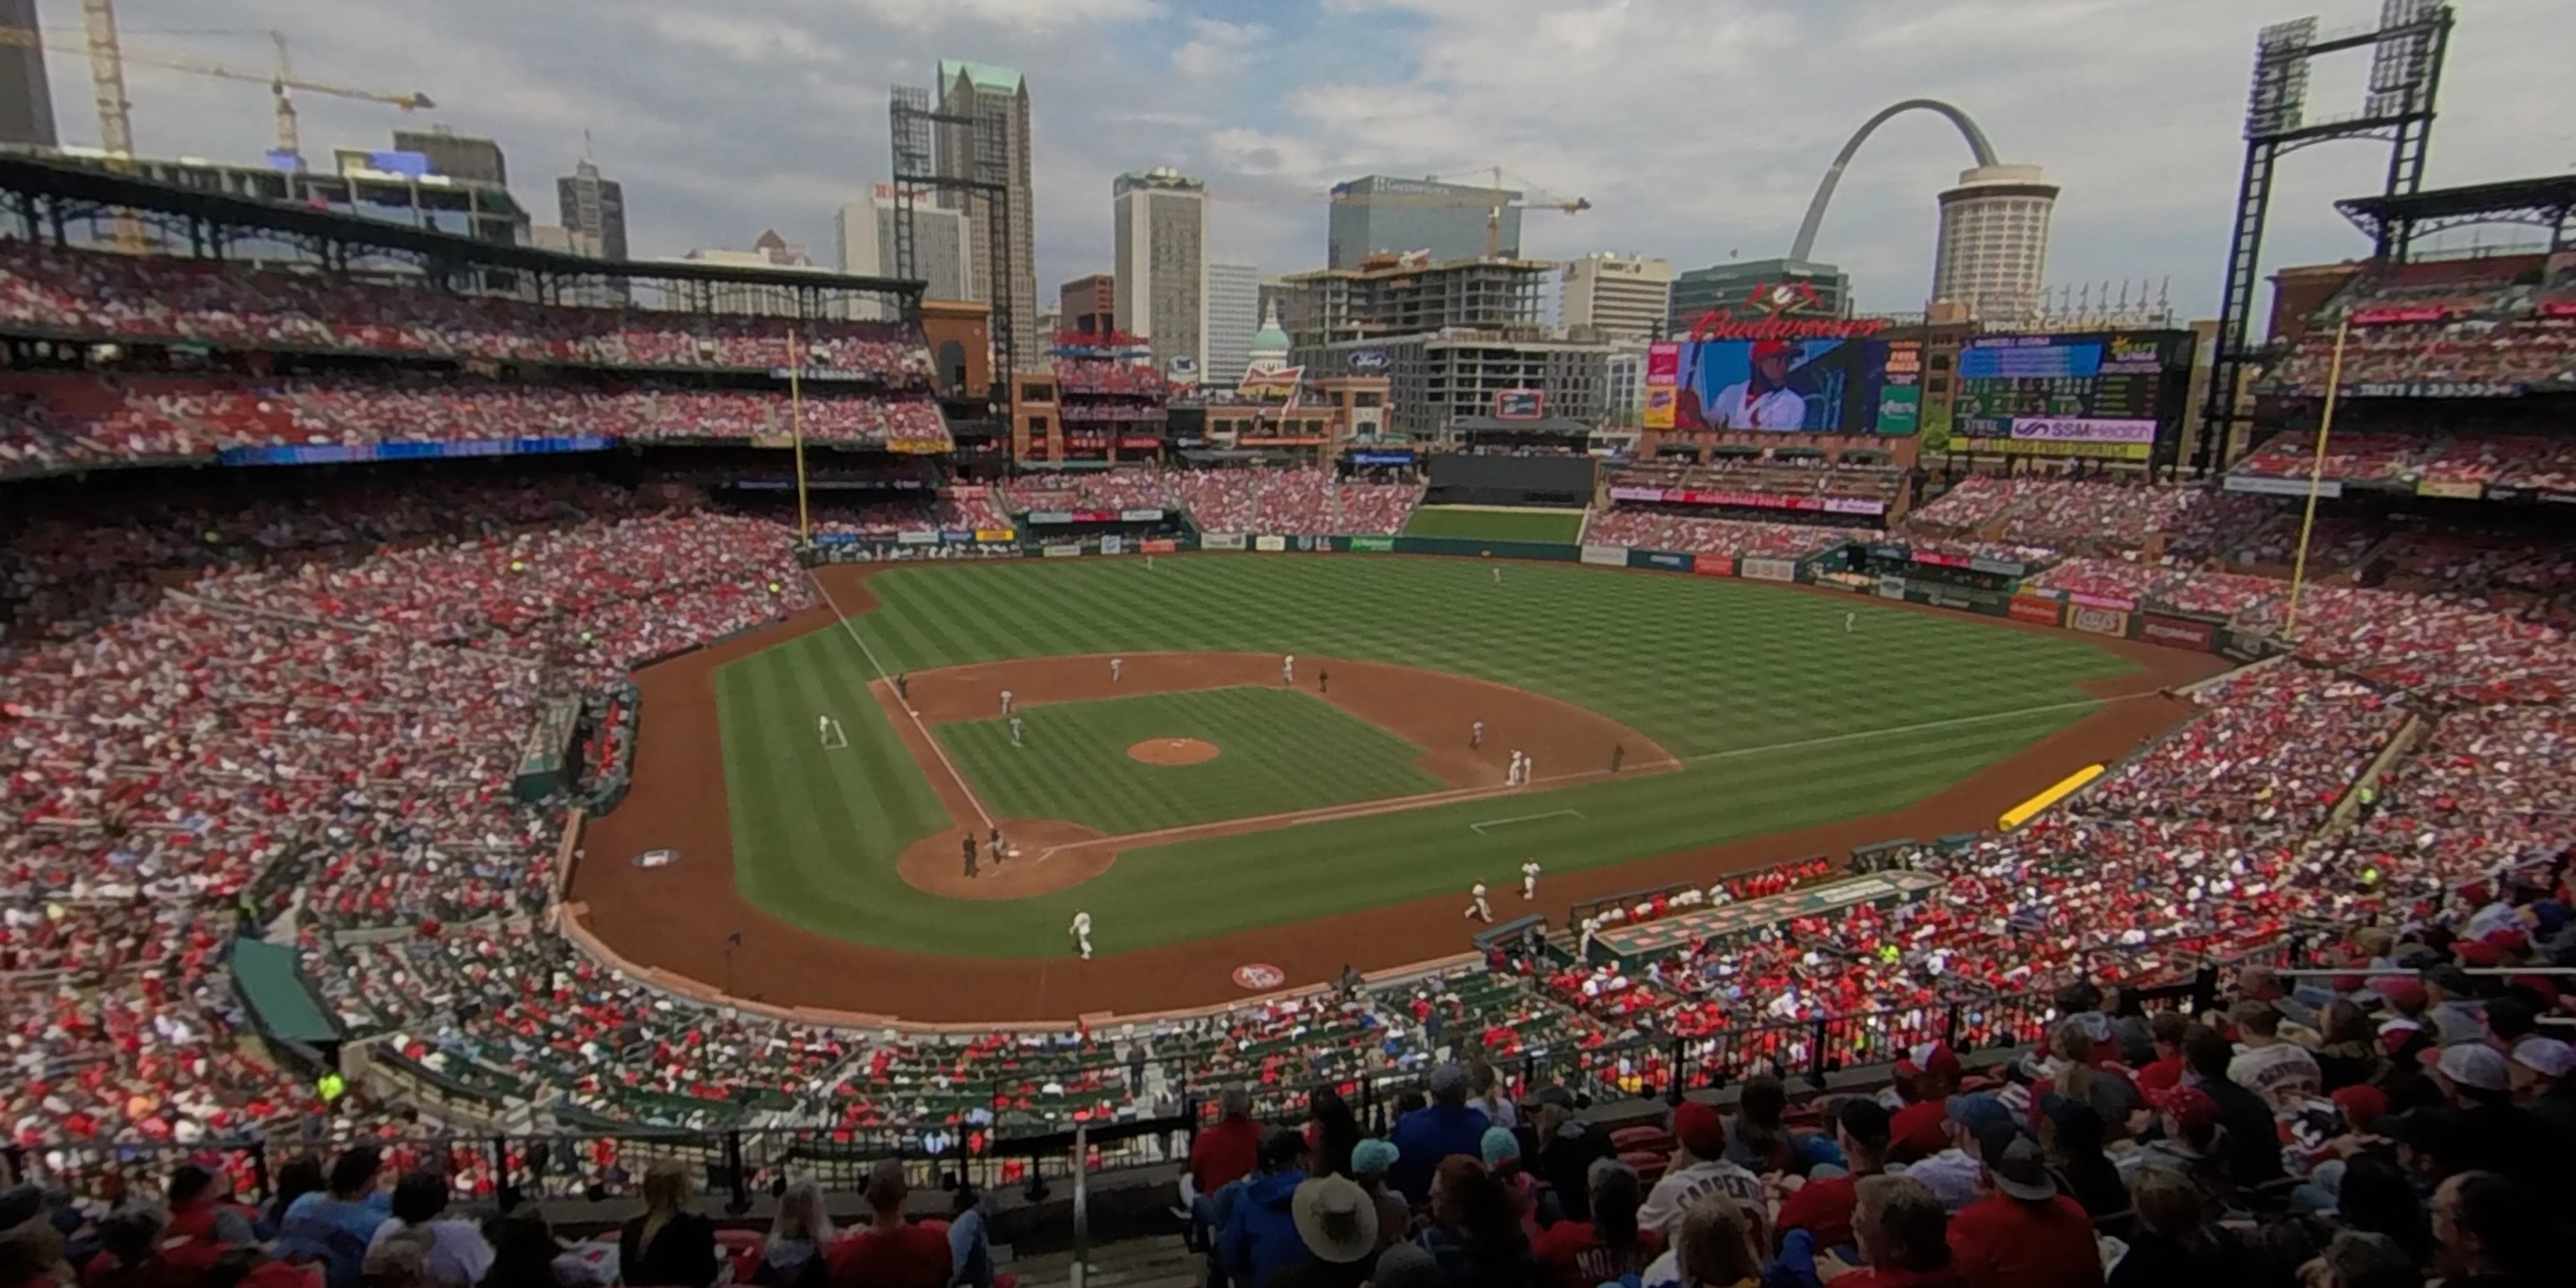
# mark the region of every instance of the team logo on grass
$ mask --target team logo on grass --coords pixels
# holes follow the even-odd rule
[[[1252,963],[1237,967],[1232,973],[1233,980],[1239,987],[1253,991],[1266,991],[1281,987],[1286,981],[1285,972],[1277,966],[1265,963]]]

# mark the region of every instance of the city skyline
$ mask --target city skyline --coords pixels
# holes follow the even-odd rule
[[[565,173],[590,128],[599,167],[625,184],[633,254],[656,257],[774,224],[793,241],[828,245],[834,212],[891,172],[881,131],[846,124],[880,118],[886,85],[915,82],[943,56],[1018,67],[1035,83],[1036,282],[1062,281],[1107,259],[1110,213],[1094,194],[1115,174],[1167,164],[1206,179],[1212,191],[1316,191],[1365,174],[1462,176],[1490,163],[1595,207],[1580,216],[1531,213],[1523,253],[1558,260],[1615,247],[1696,265],[1785,254],[1804,202],[1842,136],[1888,98],[1919,94],[1953,99],[1987,126],[2005,160],[2041,165],[2061,187],[2048,281],[2172,277],[2177,310],[2197,316],[2214,308],[2253,39],[2261,25],[2314,13],[2330,28],[2375,19],[2370,0],[2269,0],[2210,7],[2205,23],[2086,0],[1995,22],[1991,8],[1934,0],[1891,22],[1853,2],[1314,0],[1266,6],[1133,0],[785,0],[754,15],[716,15],[665,0],[530,7],[464,0],[429,17],[383,5],[241,0],[240,24],[288,31],[303,62],[360,83],[417,84],[442,104],[425,118],[318,96],[301,97],[309,157],[436,124],[494,140],[541,176]],[[2564,94],[2548,76],[2549,0],[2486,0],[2462,10],[2427,182],[2436,186],[2550,172],[2576,151]],[[1850,272],[1861,310],[1918,308],[1932,269],[1940,191],[1955,181],[1961,155],[1938,122],[1911,119],[1883,129],[1854,163],[1814,252]],[[136,68],[128,75],[139,152],[252,160],[267,143],[267,103],[259,89]],[[2266,268],[2346,257],[2366,249],[2327,203],[2376,189],[2378,160],[2366,149],[2318,149],[2283,168]],[[1208,257],[1286,273],[1319,267],[1324,203],[1213,201]],[[1762,132],[1676,131],[1654,87],[1729,50],[1730,94],[1766,107]],[[223,56],[225,43],[156,33],[191,20],[179,0],[126,0],[119,12],[136,48]],[[97,143],[83,77],[57,56],[52,100],[63,143]],[[2320,68],[2312,99],[2319,115],[2357,98],[2362,72]],[[48,29],[78,30],[77,4],[40,0]],[[1824,64],[1783,55],[1824,42],[1838,53]]]

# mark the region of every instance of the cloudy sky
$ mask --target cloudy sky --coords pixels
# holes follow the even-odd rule
[[[1537,258],[1638,250],[1688,265],[1783,254],[1821,172],[1851,130],[1882,104],[1917,95],[1952,100],[1980,122],[2005,160],[2041,164],[2062,185],[2050,280],[2166,279],[2185,314],[2207,313],[2217,295],[2254,33],[2262,24],[2318,13],[2328,29],[2372,21],[2375,0],[997,0],[121,0],[128,51],[264,68],[267,27],[288,33],[301,76],[374,88],[425,91],[442,105],[427,119],[502,142],[519,197],[552,221],[552,183],[583,151],[625,184],[636,255],[746,244],[768,226],[828,257],[833,208],[888,174],[886,86],[929,83],[943,55],[1021,68],[1034,96],[1040,289],[1108,266],[1111,176],[1163,163],[1203,177],[1225,196],[1212,215],[1215,254],[1277,273],[1322,266],[1327,184],[1364,173],[1461,174],[1500,164],[1517,183],[1594,203],[1584,214],[1530,213],[1523,248]],[[2576,163],[2576,90],[2563,61],[2571,0],[2461,0],[2429,178],[2439,185],[2566,171]],[[1851,271],[1864,309],[1917,309],[1928,284],[1937,192],[1968,159],[1948,124],[1918,112],[1880,129],[1841,186],[1817,252]],[[127,72],[138,149],[148,154],[255,159],[273,136],[264,90],[138,65]],[[2346,143],[2294,156],[2279,187],[2267,266],[2344,256],[2365,248],[2327,203],[2375,189],[2385,149]],[[383,146],[402,115],[380,105],[301,97],[307,154],[338,145]],[[84,63],[53,55],[54,100],[67,142],[97,140]],[[2316,68],[2311,113],[2359,106],[2366,56]],[[51,37],[78,40],[78,0],[38,0]]]

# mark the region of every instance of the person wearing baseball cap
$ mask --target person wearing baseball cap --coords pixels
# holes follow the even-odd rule
[[[2183,1173],[2205,1188],[2224,1191],[2229,1185],[2229,1171],[2222,1151],[2226,1135],[2217,1101],[2201,1088],[2186,1083],[2156,1097],[2160,1135],[2117,1159],[2120,1172],[2133,1183],[2145,1171],[2159,1169]]]
[[[2481,1042],[2423,1051],[2418,1055],[2451,1105],[2459,1111],[2458,1130],[2467,1167],[2499,1172],[2526,1184],[2540,1184],[2559,1162],[2550,1146],[2552,1135],[2530,1112],[2514,1105],[2506,1056]]]
[[[1947,1123],[1947,1101],[1956,1092],[1962,1071],[1960,1059],[1945,1043],[1934,1042],[1913,1046],[1894,1066],[1896,1086],[1905,1103],[1894,1111],[1890,1123],[1889,1160],[1908,1164],[1942,1151],[1950,1145]]]
[[[1668,1246],[1677,1238],[1682,1219],[1699,1195],[1722,1190],[1752,1215],[1758,1226],[1767,1207],[1767,1193],[1759,1176],[1724,1158],[1728,1136],[1723,1116],[1707,1102],[1686,1100],[1672,1110],[1670,1126],[1677,1143],[1665,1174],[1654,1184],[1638,1214],[1639,1225],[1662,1236]],[[1769,1246],[1765,1237],[1756,1246]]]
[[[2038,1144],[2008,1124],[1986,1130],[1978,1139],[1980,1200],[1955,1215],[1948,1230],[1954,1266],[1969,1285],[2009,1285],[2013,1288],[2094,1288],[2105,1281],[2091,1220],[2081,1205],[2059,1192]]]
[[[2508,1074],[2516,1099],[2534,1117],[2558,1133],[2562,1140],[2576,1141],[2576,1086],[2570,1083],[2569,1075],[2576,1070],[2576,1049],[2556,1038],[2534,1036],[2524,1038],[2514,1047],[2508,1062]]]
[[[1930,1188],[1953,1215],[1975,1202],[1977,1178],[1982,1166],[1977,1144],[1982,1132],[2015,1125],[2014,1113],[1991,1093],[1953,1095],[1945,1102],[1947,1147],[1908,1166],[1906,1174]]]
[[[1724,387],[1701,408],[1704,427],[1717,429],[1798,430],[1804,427],[1807,409],[1806,399],[1787,385],[1798,356],[1798,345],[1782,340],[1759,340],[1751,344],[1748,355],[1749,377]],[[1700,346],[1703,359],[1709,344]]]

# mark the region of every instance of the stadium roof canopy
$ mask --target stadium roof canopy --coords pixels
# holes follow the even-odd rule
[[[2570,227],[2571,212],[2576,212],[2576,173],[2466,186],[2405,194],[2353,198],[2336,202],[2337,210],[2378,246],[2382,257],[2420,236],[2462,226],[2491,223],[2530,224],[2549,230],[2551,250],[2566,248],[2576,230]]]
[[[159,216],[155,223],[182,225],[181,236],[200,241],[211,254],[237,233],[257,232],[275,239],[308,241],[326,264],[346,261],[346,248],[361,247],[415,256],[428,266],[514,270],[547,277],[603,277],[672,282],[698,282],[891,295],[916,303],[926,288],[925,282],[820,272],[811,269],[705,264],[680,261],[616,261],[525,246],[508,245],[381,220],[143,179],[73,162],[25,154],[0,154],[0,210],[23,215],[30,230],[41,232],[48,222],[35,216],[36,202],[46,203],[61,221],[87,219],[118,209]]]

